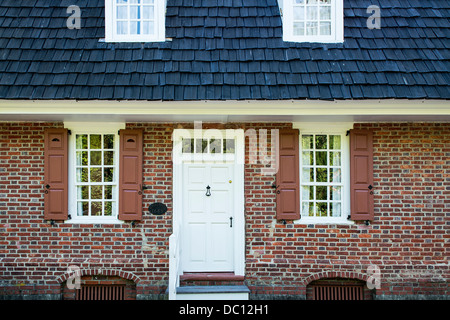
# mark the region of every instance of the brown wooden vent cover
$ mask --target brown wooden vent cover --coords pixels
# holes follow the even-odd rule
[[[83,286],[78,290],[76,290],[76,300],[125,300],[125,285],[113,285],[105,286],[99,285],[91,286]]]
[[[315,300],[364,300],[364,294],[363,285],[311,285],[312,291],[312,299]]]

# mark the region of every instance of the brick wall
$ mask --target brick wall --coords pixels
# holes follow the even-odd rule
[[[287,298],[293,295],[304,296],[307,283],[329,277],[343,278],[352,277],[371,282],[379,269],[381,288],[376,291],[378,298],[402,296],[416,296],[427,295],[438,296],[449,295],[449,249],[448,245],[450,216],[450,124],[403,123],[399,124],[356,124],[354,128],[370,128],[374,130],[375,219],[369,226],[363,224],[347,225],[327,225],[281,224],[274,220],[275,198],[267,182],[262,187],[254,183],[256,176],[251,173],[256,167],[247,166],[246,175],[247,196],[252,200],[247,202],[247,281],[252,289],[252,293],[260,297],[277,295]],[[264,202],[254,201],[260,194],[264,194]]]
[[[261,174],[264,165],[245,162],[246,229],[246,282],[251,289],[253,298],[305,298],[307,284],[320,279],[337,278],[352,278],[364,281],[370,280],[370,265],[376,266],[380,271],[381,288],[376,290],[375,298],[426,295],[439,296],[448,295],[448,281],[450,277],[448,263],[449,214],[450,208],[450,124],[407,123],[381,124],[355,124],[356,128],[372,128],[374,132],[375,219],[371,225],[306,225],[289,223],[285,225],[275,220],[275,194],[272,185],[274,177]],[[144,127],[144,184],[150,188],[144,191],[144,220],[133,227],[129,222],[119,225],[85,225],[57,223],[53,226],[43,219],[43,131],[45,127],[62,126],[62,123],[40,123],[0,123],[0,296],[14,298],[36,295],[49,299],[62,298],[62,289],[69,266],[77,265],[88,276],[101,275],[119,277],[135,283],[137,298],[164,298],[168,277],[168,238],[171,233],[172,195],[171,133],[180,124],[152,124],[130,123],[129,128]],[[156,200],[168,205],[168,212],[162,216],[153,216],[145,209]],[[272,129],[289,127],[289,124],[252,124],[228,125],[248,129]],[[247,138],[247,161],[249,147]]]

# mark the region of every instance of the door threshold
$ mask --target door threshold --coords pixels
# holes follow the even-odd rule
[[[243,281],[245,277],[237,275],[236,276],[234,272],[186,272],[181,275],[180,276],[180,280],[187,281]]]

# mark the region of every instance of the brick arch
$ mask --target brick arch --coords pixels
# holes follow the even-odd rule
[[[107,276],[116,276],[120,277],[124,279],[130,280],[137,284],[141,279],[133,273],[115,269],[100,269],[80,268],[78,276],[82,277],[83,276],[94,276],[98,275]],[[62,283],[67,280],[70,276],[74,274],[74,272],[67,272],[60,276],[56,279],[58,283]]]
[[[369,275],[365,274],[366,273],[343,271],[324,271],[322,272],[314,273],[304,279],[303,284],[305,287],[310,283],[313,281],[318,280],[329,278],[336,278],[355,279],[367,282],[369,278]]]

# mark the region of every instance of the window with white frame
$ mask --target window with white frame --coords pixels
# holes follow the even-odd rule
[[[302,132],[300,135],[300,180],[301,220],[314,222],[333,221],[345,221],[348,214],[349,198],[349,184],[348,177],[349,157],[348,138],[345,133],[316,132],[313,131],[309,132]]]
[[[285,41],[300,42],[320,42],[325,43],[340,42],[344,42],[343,27],[344,14],[343,11],[343,0],[280,0],[282,4],[283,26],[283,37]]]
[[[156,42],[165,40],[165,12],[166,0],[105,0],[105,20],[106,42]]]
[[[105,222],[118,222],[118,161],[119,139],[118,131],[117,127],[108,128],[104,125],[93,125],[90,130],[85,123],[84,127],[80,128],[75,125],[71,125],[71,133],[69,139],[69,213],[72,219],[68,221],[75,223],[92,222],[98,223]]]

